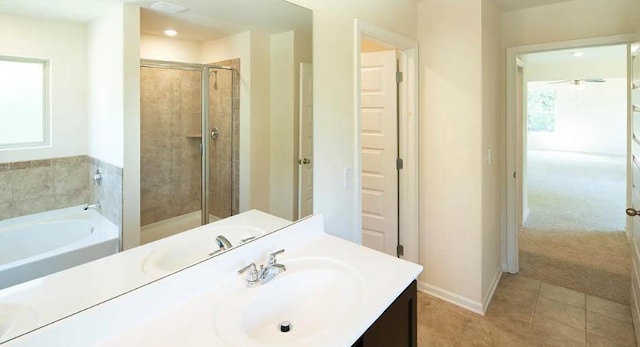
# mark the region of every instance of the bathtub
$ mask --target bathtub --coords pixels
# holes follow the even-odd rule
[[[119,246],[119,230],[116,226],[96,211],[92,209],[84,211],[82,206],[67,208],[0,221],[0,289],[50,274],[112,254],[117,253]]]

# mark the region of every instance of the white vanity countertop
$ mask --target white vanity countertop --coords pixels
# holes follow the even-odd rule
[[[341,315],[335,317],[335,324],[330,322],[331,329],[319,329],[307,337],[293,341],[280,341],[277,346],[351,346],[418,275],[422,270],[422,266],[392,257],[324,233],[322,215],[304,220],[238,248],[159,280],[141,288],[6,343],[6,347],[23,346],[239,346],[265,346],[250,339],[231,340],[220,334],[216,325],[226,323],[215,313],[222,306],[234,307],[233,296],[234,291],[249,290],[261,290],[260,287],[244,289],[244,278],[237,275],[237,270],[252,262],[263,263],[267,255],[282,248],[287,249],[277,260],[293,270],[282,273],[261,288],[281,280],[285,284],[289,275],[295,271],[295,259],[329,258],[348,265],[356,271],[355,275],[364,285],[353,301],[344,307]],[[320,295],[316,300],[320,300],[322,305],[330,306],[336,302],[336,298]],[[295,292],[299,284],[293,283],[287,291]],[[240,311],[243,303],[237,303]]]
[[[292,222],[254,209],[240,214],[125,251],[21,284],[0,290],[0,306],[12,306],[27,307],[37,315],[38,322],[35,326],[40,326],[61,318],[138,287],[167,274],[156,275],[143,271],[144,261],[156,250],[176,243],[202,233],[211,233],[212,228],[223,230],[224,226],[235,225],[243,225],[263,228],[268,232],[279,229]],[[211,238],[211,251],[215,249],[214,238]],[[11,331],[12,336],[17,335]]]

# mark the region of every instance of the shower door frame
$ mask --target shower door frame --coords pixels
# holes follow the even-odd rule
[[[209,167],[210,163],[209,157],[210,147],[209,137],[211,133],[210,127],[209,96],[209,84],[210,72],[214,69],[227,70],[232,72],[232,86],[231,91],[232,95],[231,102],[231,115],[233,116],[234,112],[233,97],[234,90],[233,85],[235,77],[234,68],[226,66],[221,66],[214,64],[201,64],[145,59],[140,59],[140,67],[170,69],[192,71],[199,71],[201,74],[201,141],[200,146],[201,168],[201,225],[205,225],[209,223],[209,192],[210,186],[209,179],[210,171]],[[232,156],[231,161],[231,185],[233,188],[233,183],[234,162]],[[233,146],[233,141],[238,141],[232,135],[232,148]],[[233,206],[233,195],[230,202]],[[234,126],[232,121],[232,127]]]

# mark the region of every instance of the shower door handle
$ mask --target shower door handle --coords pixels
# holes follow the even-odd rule
[[[219,129],[216,127],[215,126],[212,130],[211,135],[212,140],[214,140],[214,141],[218,139],[219,135]]]

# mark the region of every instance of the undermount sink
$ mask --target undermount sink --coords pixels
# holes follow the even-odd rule
[[[31,330],[37,326],[38,320],[38,316],[32,309],[27,306],[18,304],[0,304],[0,341],[6,340]]]
[[[215,240],[216,236],[221,235],[225,236],[234,247],[239,245],[248,239],[256,238],[266,234],[264,229],[251,226],[220,226],[218,227],[208,227],[207,229],[199,230],[190,237],[178,240],[162,246],[151,253],[145,260],[143,264],[143,271],[149,275],[154,276],[160,276],[171,273],[205,259],[213,252],[218,249]]]
[[[361,276],[348,264],[327,258],[317,257],[304,257],[280,261],[288,268],[286,272],[281,273],[269,282],[256,287],[246,288],[244,284],[244,275],[236,281],[228,296],[222,295],[223,301],[217,307],[214,318],[214,323],[217,334],[231,346],[261,346],[270,345],[285,346],[289,345],[298,346],[303,345],[305,341],[321,334],[331,334],[333,328],[339,328],[343,318],[350,311],[357,310],[363,300],[364,282]],[[291,327],[288,332],[281,332],[280,325],[284,322],[289,322]]]

